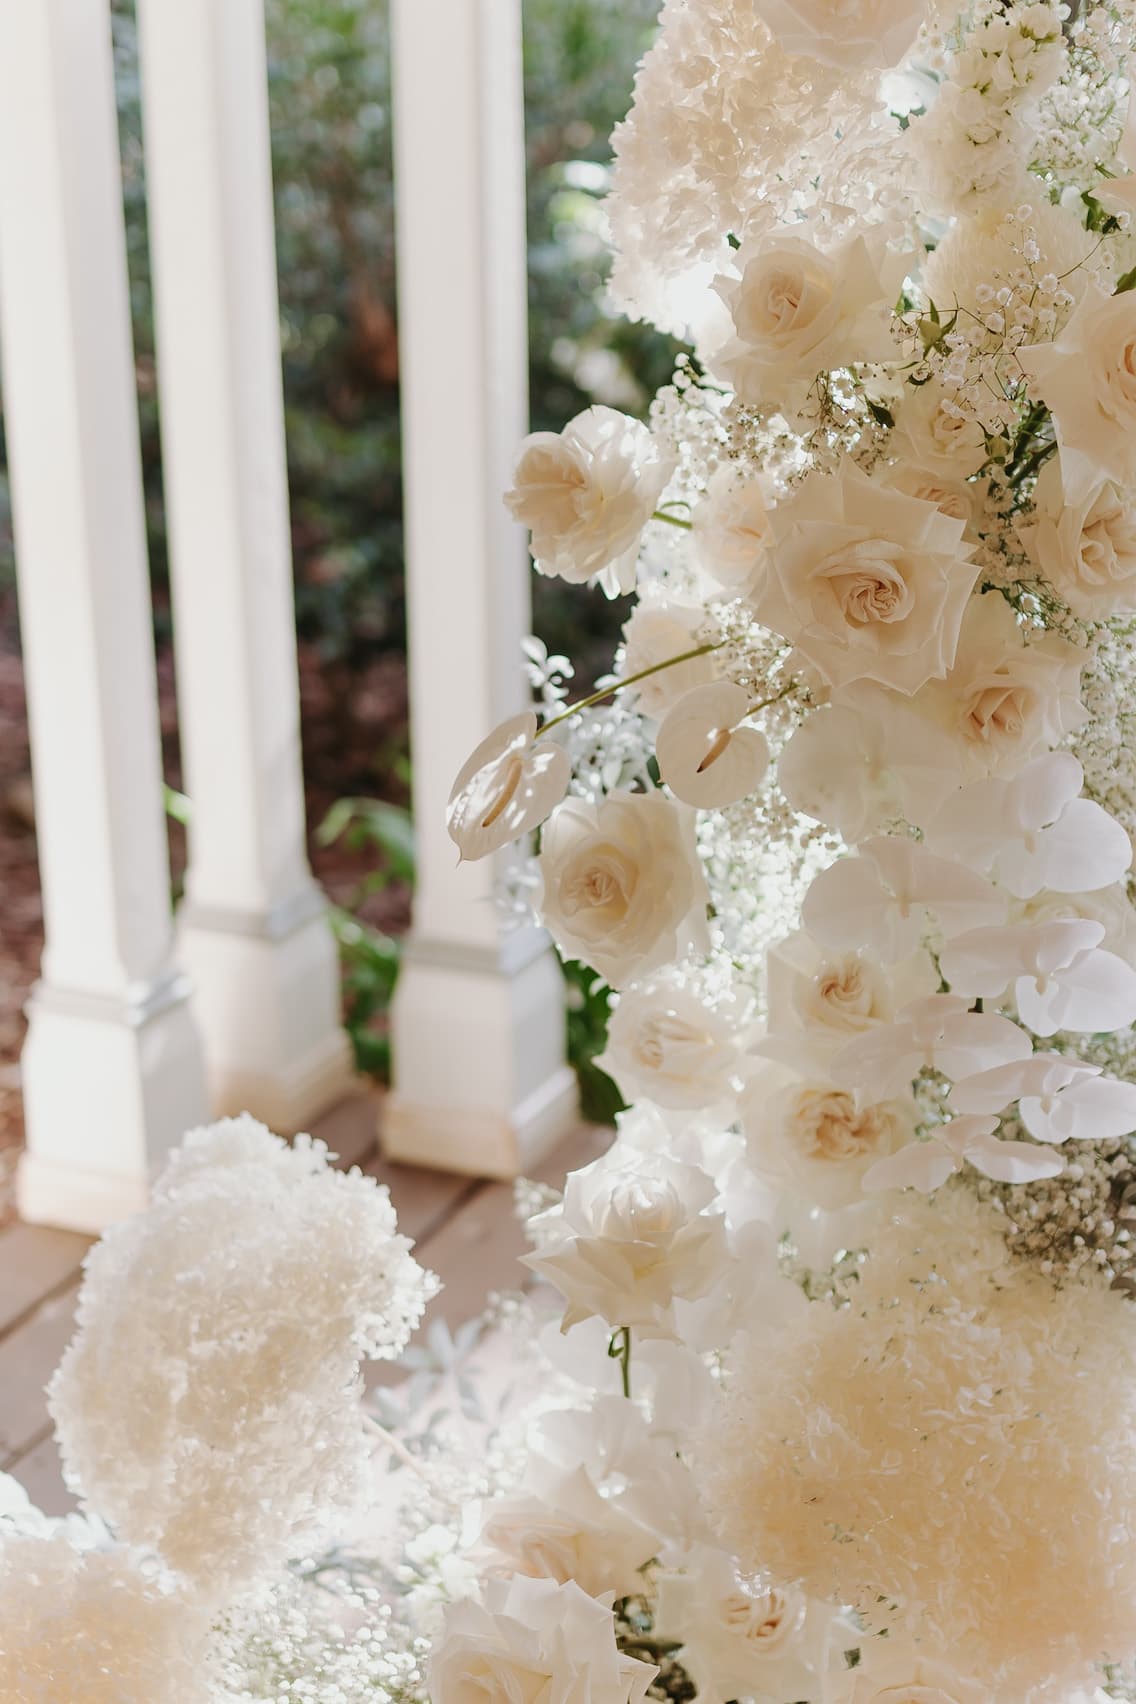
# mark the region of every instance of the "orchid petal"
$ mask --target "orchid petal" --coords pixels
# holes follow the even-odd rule
[[[927,1195],[938,1188],[954,1173],[960,1169],[960,1162],[940,1141],[928,1140],[910,1144],[897,1152],[874,1163],[863,1177],[862,1187],[865,1193],[877,1193],[896,1188],[913,1188]]]

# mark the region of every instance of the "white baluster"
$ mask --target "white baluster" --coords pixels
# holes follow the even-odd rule
[[[149,1176],[176,1137],[206,1113],[199,1047],[182,979],[175,968],[127,279],[109,16],[106,0],[37,0],[0,8],[0,329],[46,943],[22,1064],[28,1146],[19,1173],[19,1206],[28,1219],[92,1231],[145,1204]]]
[[[576,1114],[575,1082],[564,1065],[563,983],[545,936],[536,931],[504,936],[490,896],[496,868],[490,862],[461,866],[444,829],[444,809],[453,778],[478,738],[526,702],[519,642],[530,626],[528,566],[522,538],[501,504],[527,416],[523,97],[519,0],[393,0],[395,150],[413,777],[419,863],[414,925],[392,1013],[395,1090],[384,1116],[384,1147],[397,1157],[474,1173],[513,1175],[553,1144]]]
[[[337,953],[306,857],[262,0],[138,0],[163,442],[183,755],[192,810],[189,871],[180,927],[183,956],[193,978],[213,1101],[217,1111],[250,1110],[279,1129],[295,1129],[341,1096],[351,1080],[350,1052],[339,1022]]]

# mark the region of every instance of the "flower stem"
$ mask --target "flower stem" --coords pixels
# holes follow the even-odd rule
[[[684,530],[692,530],[692,522],[667,513],[661,510],[655,510],[651,518],[661,521]]]
[[[542,726],[534,738],[539,738],[580,712],[602,702],[630,685],[678,664],[710,653],[720,648],[725,641],[718,641],[693,648],[614,682],[611,686],[594,693],[576,703]]]
[[[749,706],[746,711],[746,717],[751,716],[781,701],[799,689],[802,684],[796,680],[791,680],[787,685],[774,695]]]
[[[607,1352],[610,1359],[619,1361],[620,1366],[623,1395],[627,1398],[631,1397],[630,1367],[632,1340],[630,1326],[624,1326],[613,1332],[610,1339]]]

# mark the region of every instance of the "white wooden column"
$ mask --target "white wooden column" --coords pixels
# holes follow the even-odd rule
[[[337,952],[306,854],[262,0],[138,0],[146,155],[182,747],[191,806],[190,862],[180,924],[181,952],[193,979],[214,1107],[219,1113],[248,1109],[280,1130],[296,1129],[343,1095],[351,1080],[350,1048],[340,1025]]]
[[[536,930],[503,935],[490,892],[497,868],[489,861],[461,866],[444,827],[445,806],[454,776],[478,739],[526,702],[519,642],[530,629],[529,572],[524,541],[501,501],[528,418],[523,105],[520,0],[394,0],[392,16],[404,500],[410,659],[412,765],[418,861],[414,927],[395,996],[393,1019],[394,1094],[384,1116],[384,1146],[393,1156],[485,1175],[514,1175],[551,1146],[576,1115],[575,1080],[564,1064],[563,983],[546,937]]]
[[[46,945],[21,1066],[28,1142],[18,1179],[20,1210],[28,1219],[92,1231],[145,1204],[149,1175],[184,1129],[206,1113],[199,1049],[182,979],[175,967],[129,308],[109,16],[106,0],[40,0],[0,8],[0,321],[6,430],[10,461]]]

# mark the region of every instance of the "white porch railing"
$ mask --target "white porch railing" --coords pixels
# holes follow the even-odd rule
[[[0,10],[0,335],[46,934],[22,1067],[28,1137],[17,1187],[29,1219],[93,1231],[143,1203],[151,1174],[181,1130],[207,1114],[247,1108],[282,1129],[296,1129],[339,1097],[349,1081],[348,1046],[339,1027],[334,947],[306,860],[273,243],[262,0],[138,0],[182,745],[193,808],[186,898],[176,933],[170,907],[108,0],[39,0]],[[401,1158],[506,1174],[556,1137],[574,1112],[558,976],[542,938],[501,943],[481,868],[457,870],[441,821],[449,781],[477,733],[520,700],[518,641],[528,622],[526,568],[497,496],[525,413],[519,0],[396,0],[398,183],[415,793],[421,873],[413,942],[395,1010],[396,1090],[387,1146]]]

